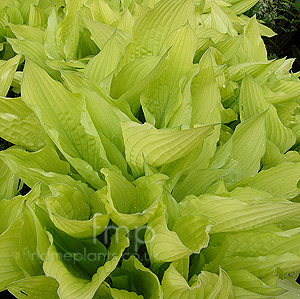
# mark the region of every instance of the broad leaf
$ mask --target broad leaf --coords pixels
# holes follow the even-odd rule
[[[152,125],[145,123],[142,125],[132,122],[123,122],[122,126],[125,148],[125,153],[127,162],[135,173],[141,173],[144,165],[144,159],[150,164],[156,167],[158,167],[164,164],[172,162],[183,157],[197,148],[213,129],[213,125],[207,126],[201,126],[186,130],[162,129],[155,129]],[[155,143],[155,148],[151,145]],[[178,144],[178,139],[181,142]]]
[[[23,84],[22,90],[23,94],[23,99],[35,112],[43,126],[55,144],[70,162],[75,169],[91,184],[96,187],[101,187],[103,184],[97,171],[108,164],[105,151],[99,137],[96,137],[95,128],[85,107],[84,99],[78,95],[69,92],[58,82],[52,79],[41,69],[34,64],[28,61],[25,66]],[[46,89],[50,93],[45,93]]]

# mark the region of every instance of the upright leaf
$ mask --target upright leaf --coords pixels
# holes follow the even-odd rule
[[[280,120],[274,106],[269,104],[264,98],[262,89],[258,83],[253,79],[250,76],[246,75],[242,82],[239,102],[240,108],[240,112],[241,120],[243,121],[269,108],[269,110],[266,116],[266,134],[267,138],[275,144],[279,149],[282,153],[287,151],[295,142],[295,137],[292,131],[284,126]]]
[[[155,127],[160,128],[167,127],[172,116],[178,107],[179,80],[183,77],[183,75],[189,71],[192,66],[192,58],[195,52],[197,44],[197,40],[196,35],[188,22],[186,24],[173,31],[166,39],[167,48],[172,47],[169,53],[169,61],[167,69],[163,71],[158,79],[151,83],[147,91],[142,95],[141,102],[143,109],[152,114],[155,120]]]
[[[104,281],[116,267],[120,259],[125,248],[129,246],[129,242],[126,236],[124,230],[121,230],[114,234],[112,238],[108,256],[106,263],[102,266],[98,268],[97,272],[93,275],[91,279],[84,278],[80,278],[71,273],[65,266],[58,254],[55,246],[51,245],[47,253],[47,257],[44,263],[44,270],[46,275],[53,277],[57,280],[60,286],[58,292],[59,296],[65,298],[91,298],[94,296],[98,289]]]
[[[266,112],[264,112],[238,125],[233,135],[224,145],[220,147],[211,161],[209,169],[196,169],[190,172],[183,181],[175,187],[173,194],[178,201],[182,200],[185,196],[190,194],[199,195],[205,193],[208,187],[219,182],[220,178],[223,178],[226,186],[230,186],[246,177],[251,176],[256,174],[260,168],[260,161],[265,152],[265,120]]]
[[[142,58],[143,56],[152,55],[156,56],[165,52],[167,48],[164,44],[166,38],[171,31],[187,22],[188,19],[191,24],[194,28],[194,8],[193,1],[189,0],[163,0],[155,4],[154,8],[141,15],[136,21],[133,28],[133,42],[127,47],[125,55],[120,62],[122,66],[135,59]]]
[[[25,65],[22,92],[23,100],[34,110],[43,126],[53,141],[73,166],[83,177],[86,180],[95,187],[99,187],[103,185],[97,172],[104,166],[108,164],[104,148],[99,139],[95,135],[95,129],[93,124],[89,119],[88,113],[86,112],[83,98],[78,95],[69,92],[58,82],[50,78],[45,72],[29,61]]]
[[[132,122],[123,122],[122,126],[125,148],[125,153],[127,162],[135,173],[142,173],[145,158],[147,162],[155,167],[158,167],[162,165],[179,159],[191,152],[212,132],[214,126],[202,126],[186,130],[161,129],[157,129],[146,122],[142,125]],[[181,142],[178,144],[178,139]]]
[[[7,94],[11,85],[13,79],[19,63],[21,56],[20,54],[19,54],[14,57],[10,59],[6,62],[0,66],[0,96],[1,96],[5,97]]]
[[[38,119],[31,109],[19,98],[14,98],[8,99],[0,98],[0,127],[1,137],[16,145],[24,147],[25,149],[34,151],[45,147],[47,143],[51,143],[47,136]]]
[[[82,0],[71,0],[67,2],[66,9],[66,14],[63,20],[59,24],[57,28],[56,36],[57,46],[59,53],[63,58],[68,59],[75,59],[77,56],[77,50],[79,38],[79,21],[80,21],[79,17],[78,12],[82,4]]]

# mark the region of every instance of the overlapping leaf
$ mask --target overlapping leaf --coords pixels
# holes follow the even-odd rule
[[[276,34],[257,20],[243,15],[258,0],[88,0],[2,0],[0,6],[0,136],[15,145],[0,153],[0,291],[7,289],[18,298],[135,298],[201,298],[205,299],[258,298],[287,298],[299,295],[299,289],[294,282],[300,270],[300,222],[299,75],[291,73],[293,59],[268,60],[262,36],[270,37]]]

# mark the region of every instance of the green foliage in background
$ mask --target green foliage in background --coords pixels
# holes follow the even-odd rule
[[[65,299],[98,298],[130,299],[145,298],[220,298],[298,298],[300,288],[294,281],[300,271],[300,91],[299,74],[290,73],[293,59],[268,60],[262,36],[272,37],[275,32],[245,14],[258,0],[110,0],[5,0],[0,3],[0,37],[1,41],[0,84],[0,137],[15,145],[0,152],[0,291],[7,289],[18,298],[61,298]],[[29,187],[30,191],[24,195],[23,186]]]
[[[269,27],[277,33],[277,35],[270,39],[265,39],[266,44],[269,55],[273,57],[285,57],[287,52],[287,47],[292,47],[292,52],[294,57],[297,58],[296,62],[300,65],[300,56],[299,43],[297,38],[294,34],[300,29],[300,0],[259,0],[256,5],[247,12],[247,15],[251,17],[256,13],[256,17],[262,21]]]

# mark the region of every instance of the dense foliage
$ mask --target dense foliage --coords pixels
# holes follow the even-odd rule
[[[257,0],[110,0],[5,0],[0,2],[0,37],[1,41],[0,84],[0,137],[15,145],[0,152],[0,291],[7,289],[18,298],[79,298],[198,298],[298,298],[300,289],[294,281],[300,271],[300,90],[299,75],[290,71],[294,59],[268,60],[265,46],[261,36],[273,36],[274,32],[256,20],[242,14],[256,4]]]

